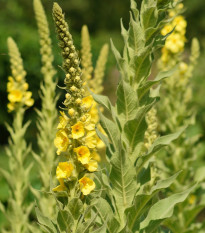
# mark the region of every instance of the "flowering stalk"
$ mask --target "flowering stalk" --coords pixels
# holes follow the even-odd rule
[[[64,197],[63,206],[58,205],[57,218],[57,225],[53,226],[51,220],[44,221],[39,217],[43,214],[37,210],[37,216],[40,223],[50,229],[52,233],[51,225],[57,229],[67,232],[80,232],[88,227],[87,224],[91,227],[95,219],[96,218],[90,218],[90,207],[85,204],[86,200],[85,196],[89,194],[94,190],[96,185],[93,180],[94,174],[98,167],[99,156],[96,151],[97,140],[96,139],[95,125],[89,112],[93,102],[93,98],[90,96],[85,96],[85,91],[83,87],[82,72],[81,72],[79,59],[70,33],[61,8],[57,3],[54,3],[53,8],[53,16],[59,41],[59,46],[62,50],[63,62],[63,68],[66,74],[64,81],[65,86],[63,89],[66,91],[64,103],[63,101],[64,106],[60,112],[59,123],[57,127],[58,130],[54,142],[57,149],[57,153],[61,158],[56,170],[56,177],[60,184],[52,190],[56,193],[57,200],[62,202],[62,196]]]
[[[26,166],[27,159],[31,152],[31,147],[26,144],[25,138],[25,134],[30,122],[23,124],[24,113],[27,108],[32,106],[34,102],[31,97],[32,93],[28,89],[28,84],[25,79],[26,73],[23,66],[23,62],[20,53],[16,44],[12,38],[8,38],[8,48],[9,52],[12,75],[7,79],[9,80],[7,85],[8,97],[9,102],[8,105],[8,111],[11,112],[12,111],[14,115],[14,120],[12,126],[13,127],[7,126],[10,135],[9,144],[7,148],[6,147],[6,152],[9,158],[9,172],[4,170],[1,167],[0,171],[7,181],[9,186],[10,194],[8,201],[8,205],[6,208],[1,204],[0,206],[2,211],[6,217],[9,223],[7,227],[10,232],[19,233],[24,233],[31,232],[34,228],[29,222],[29,216],[31,211],[33,207],[33,203],[26,202],[27,197],[27,193],[29,189],[29,177],[32,165]],[[2,232],[8,232],[3,229]]]
[[[38,163],[40,172],[40,176],[42,184],[42,189],[43,193],[50,190],[50,182],[48,182],[53,167],[56,163],[56,150],[53,144],[54,139],[57,125],[57,119],[58,113],[56,107],[56,103],[58,98],[55,93],[56,89],[56,81],[54,81],[54,76],[56,72],[52,64],[54,58],[53,58],[49,28],[46,16],[42,4],[40,0],[34,0],[33,2],[34,8],[38,29],[40,40],[40,50],[42,65],[41,72],[44,78],[43,83],[41,83],[41,94],[42,106],[41,111],[37,110],[38,117],[38,121],[37,125],[39,133],[37,138],[38,142],[38,146],[40,150],[39,155],[35,154],[33,155]],[[52,218],[55,216],[55,200],[47,195],[41,195],[33,189],[32,189],[38,200],[40,209],[43,213]]]
[[[59,41],[59,45],[62,50],[62,55],[64,60],[63,64],[63,68],[66,74],[65,81],[64,79],[66,94],[64,104],[64,111],[61,111],[61,115],[55,140],[55,145],[57,148],[57,154],[60,155],[63,151],[68,162],[64,162],[64,166],[60,163],[57,169],[57,178],[61,185],[53,190],[57,191],[60,189],[69,190],[68,194],[74,197],[80,190],[85,195],[89,194],[94,189],[95,184],[90,177],[92,173],[97,170],[97,163],[96,159],[98,156],[96,152],[95,125],[92,121],[89,111],[93,103],[93,100],[91,96],[85,96],[85,91],[83,87],[83,82],[81,77],[82,73],[79,65],[79,61],[72,38],[71,34],[69,33],[67,24],[64,19],[64,16],[61,9],[57,3],[54,3],[53,12],[53,16],[56,26]],[[66,168],[69,172],[66,176]],[[67,182],[67,188],[64,183]]]
[[[87,27],[85,24],[82,28],[81,34],[82,40],[81,58],[82,72],[82,78],[84,82],[85,86],[85,92],[86,90],[89,94],[87,87],[93,92],[96,94],[101,94],[103,90],[103,85],[102,85],[105,69],[105,65],[106,65],[109,48],[107,44],[104,44],[100,52],[96,65],[95,69],[93,68],[92,61],[91,45],[89,32]],[[97,103],[94,101],[92,106],[90,110],[90,113],[92,118],[96,124],[99,122],[99,119],[97,107]],[[101,141],[97,135],[96,136],[97,144],[97,148],[100,149],[104,148],[105,144]],[[105,133],[101,126],[98,123],[98,129],[103,133]],[[103,111],[103,108],[101,108],[101,111]],[[93,71],[94,69],[94,73],[93,75]]]
[[[191,82],[192,72],[199,55],[199,45],[197,39],[193,39],[192,43],[191,54],[189,59],[189,63],[184,62],[182,55],[184,49],[185,35],[187,22],[181,14],[183,10],[183,4],[175,2],[175,8],[168,13],[172,17],[176,17],[160,31],[163,36],[175,27],[173,33],[168,37],[162,50],[162,55],[159,62],[159,66],[161,70],[167,70],[177,64],[178,68],[174,73],[171,78],[166,80],[162,86],[162,90],[166,97],[162,98],[161,105],[158,106],[158,116],[160,123],[160,127],[159,128],[162,134],[167,133],[171,133],[183,125],[193,125],[195,121],[195,110],[191,107],[192,101],[192,91]],[[190,135],[189,130],[187,130],[179,139],[171,143],[167,149],[165,155],[158,164],[162,176],[167,176],[182,169],[183,171],[174,184],[167,192],[172,193],[186,186],[191,185],[193,181],[199,181],[197,177],[198,171],[195,171],[193,167],[193,163],[197,158],[197,146],[200,135]],[[197,215],[205,206],[202,196],[198,193],[202,193],[204,190],[201,185],[196,187],[188,200],[184,203],[182,203],[175,209],[173,217],[165,222],[165,225],[169,227],[174,232],[198,232],[203,228],[202,224],[197,221]],[[198,201],[195,200],[196,194],[198,197]]]

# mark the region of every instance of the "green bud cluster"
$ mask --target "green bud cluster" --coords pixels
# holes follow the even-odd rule
[[[82,71],[83,75],[83,79],[85,82],[91,79],[92,77],[93,68],[92,63],[92,56],[91,49],[90,38],[88,28],[85,24],[82,28],[81,35],[82,39],[81,46],[82,46],[81,53],[81,63],[83,68]]]
[[[94,77],[90,82],[91,89],[93,89],[94,90],[96,94],[98,94],[102,93],[103,89],[102,82],[103,84],[103,79],[105,71],[105,68],[107,60],[109,48],[108,44],[105,44],[102,48],[100,52],[99,58],[98,58],[96,66],[94,72]]]
[[[19,76],[23,79],[24,79],[26,75],[26,71],[24,70],[23,61],[21,57],[21,55],[18,48],[16,44],[13,40],[12,38],[8,38],[9,51],[10,63],[12,74],[13,77],[15,78]]]
[[[151,146],[158,136],[157,128],[158,126],[157,115],[157,111],[155,107],[154,107],[147,113],[146,117],[146,121],[148,126],[146,131],[145,134],[145,146],[148,150],[150,146]]]
[[[62,51],[63,61],[63,68],[66,74],[66,76],[64,80],[65,86],[66,84],[65,90],[66,88],[67,93],[65,97],[64,105],[69,109],[72,108],[76,109],[80,116],[83,109],[80,105],[76,105],[76,101],[80,103],[83,96],[85,92],[83,86],[83,82],[81,78],[82,74],[80,67],[80,63],[75,47],[73,43],[72,35],[70,33],[68,29],[68,26],[65,20],[64,15],[61,8],[60,7],[57,3],[54,3],[53,10],[53,16],[59,41],[59,47],[60,47]]]
[[[41,3],[40,0],[34,0],[34,2],[33,2],[36,19],[38,27],[38,30],[40,38],[40,44],[41,48],[40,49],[42,64],[41,72],[45,77],[45,82],[50,82],[53,76],[56,72],[53,67],[52,63],[54,59],[52,52],[50,35],[48,23],[46,17],[45,12]]]

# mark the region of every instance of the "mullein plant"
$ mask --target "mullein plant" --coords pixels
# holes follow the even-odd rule
[[[113,52],[117,61],[121,77],[117,90],[117,101],[113,107],[107,97],[93,94],[95,100],[110,112],[111,120],[100,113],[100,122],[108,137],[107,138],[98,131],[99,135],[105,143],[107,148],[107,157],[108,163],[105,172],[102,171],[101,180],[103,187],[100,197],[91,201],[93,208],[99,215],[98,224],[106,228],[106,232],[160,232],[160,226],[165,219],[171,217],[175,205],[185,200],[188,195],[193,188],[191,187],[185,191],[171,195],[161,200],[160,201],[158,193],[162,190],[168,188],[175,180],[179,172],[164,180],[159,179],[155,182],[152,182],[152,177],[150,173],[150,167],[151,157],[157,154],[161,148],[177,138],[184,129],[183,127],[175,133],[161,137],[156,134],[147,144],[147,138],[150,130],[147,126],[146,120],[149,121],[147,114],[159,99],[158,96],[159,88],[151,89],[153,85],[155,85],[173,73],[175,68],[169,71],[161,72],[152,80],[148,79],[150,75],[154,56],[152,55],[158,47],[164,44],[166,36],[160,35],[161,28],[167,23],[166,16],[167,10],[172,7],[172,1],[158,1],[146,0],[142,1],[140,11],[137,9],[135,1],[131,0],[131,6],[130,23],[127,31],[121,22],[121,32],[125,44],[122,56],[117,50],[112,42],[111,43]]]
[[[183,132],[184,128],[179,129],[178,132],[161,137],[157,136],[147,148],[145,141],[145,133],[147,129],[146,118],[147,114],[159,99],[158,88],[152,90],[151,87],[173,74],[174,70],[160,72],[154,80],[149,80],[155,50],[164,44],[166,36],[160,35],[160,30],[167,22],[166,11],[172,7],[172,0],[143,0],[139,11],[134,0],[131,0],[131,6],[130,23],[127,31],[121,23],[123,40],[125,45],[122,56],[111,41],[111,46],[117,62],[121,76],[117,91],[117,100],[114,107],[107,97],[92,93],[94,100],[110,113],[110,120],[99,111],[101,125],[107,134],[103,134],[96,128],[98,135],[106,145],[106,151],[107,165],[97,170],[96,144],[89,137],[90,132],[94,131],[94,126],[89,112],[93,103],[92,98],[85,93],[79,61],[75,48],[61,9],[58,4],[54,2],[53,14],[63,58],[63,68],[66,74],[65,81],[65,99],[56,136],[54,141],[57,148],[57,153],[62,159],[55,172],[60,184],[52,190],[57,202],[58,210],[56,222],[47,218],[37,209],[38,222],[49,232],[93,232],[126,233],[136,232],[140,233],[147,232],[160,232],[160,226],[164,220],[172,216],[175,205],[185,200],[193,187],[188,188],[182,192],[177,193],[160,200],[159,192],[169,187],[176,179],[180,172],[173,174],[168,178],[151,183],[150,168],[150,158],[162,148],[177,138]],[[149,183],[149,189],[146,188]]]
[[[186,40],[185,36],[187,23],[184,17],[181,15],[183,11],[183,3],[178,3],[175,1],[176,4],[174,9],[170,10],[169,15],[172,21],[161,30],[161,34],[165,35],[174,29],[174,31],[169,35],[163,48],[161,57],[159,61],[159,69],[164,71],[169,69],[177,64],[178,68],[171,77],[162,84],[162,93],[164,93],[164,97],[158,107],[159,129],[161,134],[171,133],[175,131],[183,125],[193,125],[195,121],[196,110],[192,106],[192,91],[191,83],[192,73],[199,55],[199,44],[196,38],[192,39],[191,54],[187,63],[183,57],[184,47]],[[167,220],[164,224],[174,233],[183,232],[204,232],[205,227],[205,223],[200,223],[197,217],[200,212],[205,206],[204,181],[204,166],[202,163],[198,169],[193,167],[194,162],[197,161],[198,154],[197,150],[199,143],[199,139],[200,135],[196,134],[191,134],[189,130],[186,130],[176,141],[172,142],[157,163],[159,168],[158,167],[159,176],[168,176],[180,170],[184,170],[182,172],[175,182],[170,188],[166,190],[166,193],[173,193],[187,187],[194,181],[200,182],[199,183],[186,201],[177,206],[171,219]]]
[[[8,205],[6,208],[1,204],[0,206],[1,210],[7,219],[9,224],[0,232],[6,232],[23,233],[32,232],[33,228],[29,221],[29,216],[34,204],[26,202],[29,189],[29,179],[32,163],[26,165],[26,162],[31,154],[31,146],[26,144],[25,138],[25,134],[30,123],[31,122],[23,123],[24,115],[25,111],[34,104],[34,100],[32,98],[32,93],[28,90],[29,86],[25,79],[26,73],[23,66],[23,62],[20,53],[16,44],[12,38],[8,38],[8,48],[9,52],[12,76],[9,76],[7,85],[8,97],[9,102],[7,106],[9,112],[12,112],[14,117],[12,126],[6,126],[10,134],[9,144],[6,149],[6,153],[9,159],[9,171],[5,171],[0,167],[0,171],[7,181],[9,188],[9,194]]]
[[[102,48],[101,49],[99,56],[97,60],[95,69],[94,70],[92,62],[91,43],[88,28],[85,24],[82,28],[81,33],[81,56],[82,74],[82,78],[85,86],[85,90],[88,95],[90,90],[96,94],[101,94],[103,90],[103,81],[105,70],[105,66],[106,66],[109,49],[109,48],[108,44],[104,44]],[[97,106],[98,108],[97,104],[94,100],[91,108],[90,111],[91,116],[95,123],[96,125],[99,121]],[[96,136],[97,144],[97,148],[100,149],[104,148],[105,144],[101,141],[97,135]],[[98,124],[98,129],[103,133],[102,127]],[[101,106],[100,110],[103,111],[103,109]]]
[[[61,160],[56,169],[56,177],[59,183],[52,191],[56,193],[55,195],[58,207],[57,220],[56,224],[47,218],[43,217],[37,208],[37,216],[40,223],[50,232],[82,232],[90,226],[94,222],[96,215],[89,218],[90,208],[86,203],[86,196],[95,189],[96,185],[93,179],[94,175],[98,168],[98,162],[100,158],[97,152],[97,144],[95,128],[95,121],[90,114],[90,110],[94,101],[91,95],[86,93],[82,77],[82,72],[80,66],[80,61],[77,52],[73,43],[73,40],[61,9],[57,3],[54,3],[53,10],[53,16],[55,24],[63,59],[63,63],[62,67],[65,72],[65,77],[64,81],[65,87],[61,87],[66,91],[65,99],[61,108],[57,131],[54,143],[57,149],[57,155],[59,155]]]
[[[57,127],[58,113],[56,107],[58,97],[56,95],[56,87],[57,81],[53,78],[56,72],[52,64],[54,59],[52,52],[50,33],[48,24],[44,9],[40,0],[34,0],[33,3],[39,34],[40,40],[40,50],[42,65],[41,72],[43,76],[43,81],[40,86],[41,92],[40,96],[42,102],[42,106],[41,110],[37,110],[38,118],[37,126],[39,133],[37,138],[39,150],[37,154],[33,153],[39,167],[42,187],[41,192],[35,191],[33,188],[32,190],[36,197],[38,201],[39,207],[43,213],[52,218],[54,218],[56,213],[55,208],[55,200],[51,196],[45,195],[50,189],[50,182],[49,182],[52,169],[57,163],[56,158],[56,149],[53,143],[55,136],[55,132],[57,132]]]

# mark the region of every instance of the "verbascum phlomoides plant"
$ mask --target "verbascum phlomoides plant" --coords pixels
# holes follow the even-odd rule
[[[109,49],[108,45],[104,44],[100,52],[99,56],[97,60],[95,70],[93,67],[92,59],[91,44],[90,37],[88,29],[86,25],[85,24],[82,28],[81,33],[81,47],[82,45],[81,54],[82,76],[82,78],[84,82],[85,87],[85,91],[89,94],[89,89],[95,93],[96,94],[101,94],[103,90],[103,80],[105,72],[105,66],[106,66]],[[96,102],[94,101],[90,110],[90,113],[92,117],[96,124],[99,122],[99,119],[97,107],[98,107]],[[104,148],[104,143],[100,140],[98,136],[96,134],[97,144],[97,148],[100,149]],[[98,125],[98,128],[103,134],[104,132],[99,124]],[[103,111],[103,108],[101,108],[101,111]]]
[[[150,160],[153,155],[157,155],[160,149],[178,137],[184,128],[180,129],[176,132],[162,137],[158,136],[147,149],[145,145],[145,133],[147,129],[146,115],[158,100],[158,88],[153,90],[150,88],[172,74],[175,68],[169,71],[161,72],[152,80],[148,79],[150,75],[155,51],[158,47],[163,45],[166,37],[160,34],[161,29],[166,23],[167,10],[172,7],[172,1],[156,1],[148,0],[142,1],[140,10],[137,9],[136,3],[132,0],[131,7],[130,21],[128,30],[127,31],[121,22],[121,31],[125,44],[122,55],[120,53],[111,42],[113,52],[115,56],[121,76],[117,91],[117,100],[115,106],[112,105],[107,97],[93,94],[95,100],[110,112],[110,119],[100,113],[100,123],[106,133],[107,137],[98,132],[99,135],[106,145],[107,149],[107,157],[108,163],[104,173],[102,170],[101,180],[103,187],[100,193],[101,197],[92,201],[91,204],[96,212],[99,216],[99,224],[107,230],[104,232],[160,232],[160,226],[165,219],[171,217],[173,213],[175,205],[185,200],[193,187],[188,188],[184,191],[169,195],[160,200],[158,193],[162,190],[168,188],[175,180],[179,172],[163,180],[160,179],[156,182],[151,182],[150,169]]]
[[[66,74],[65,83],[66,96],[55,140],[57,152],[62,159],[57,168],[56,175],[60,184],[53,189],[58,205],[58,214],[55,222],[45,218],[37,209],[38,221],[50,232],[98,232],[121,233],[135,232],[142,233],[160,232],[160,226],[164,220],[172,216],[176,204],[184,201],[194,187],[190,187],[183,191],[160,199],[159,192],[169,187],[176,179],[180,171],[163,180],[160,179],[156,182],[150,182],[150,160],[153,155],[157,154],[162,147],[168,145],[182,133],[184,128],[180,129],[175,133],[156,138],[147,149],[145,145],[145,133],[147,129],[146,115],[159,99],[158,89],[151,90],[152,86],[173,74],[174,70],[160,72],[153,80],[149,80],[155,51],[158,47],[164,45],[165,37],[160,34],[160,30],[167,23],[166,11],[172,7],[172,1],[166,0],[155,1],[151,0],[142,0],[141,9],[138,11],[135,1],[131,0],[131,6],[130,23],[127,31],[121,23],[124,47],[122,56],[111,42],[112,49],[116,59],[121,76],[117,91],[117,100],[114,107],[107,97],[92,93],[94,100],[110,113],[110,119],[99,112],[101,125],[106,132],[106,136],[96,129],[99,136],[106,145],[107,165],[97,172],[97,159],[95,149],[89,146],[93,144],[92,140],[86,141],[86,138],[93,129],[88,113],[92,103],[90,96],[84,96],[86,92],[83,87],[82,75],[76,51],[61,9],[55,2],[53,12],[63,58],[63,68]],[[149,189],[146,188],[149,183]]]
[[[95,190],[96,185],[93,179],[98,168],[99,155],[96,148],[97,144],[95,128],[95,122],[89,112],[94,101],[91,95],[86,95],[83,83],[79,59],[74,45],[73,40],[61,9],[57,3],[54,3],[53,10],[53,16],[55,24],[63,59],[63,64],[62,66],[65,72],[64,86],[65,94],[64,107],[61,108],[57,131],[54,143],[57,149],[57,155],[59,155],[61,160],[58,165],[56,171],[56,177],[60,185],[52,189],[56,198],[58,208],[56,224],[46,218],[42,218],[42,214],[37,208],[37,216],[40,223],[51,232],[79,232],[83,232],[93,224],[97,216],[96,214],[92,215],[91,212],[91,206],[86,204],[86,196]]]
[[[31,154],[31,145],[28,146],[25,140],[25,134],[30,123],[28,121],[25,125],[23,122],[25,110],[34,104],[34,100],[31,98],[32,94],[28,89],[29,86],[25,79],[26,73],[23,66],[23,62],[20,53],[16,44],[12,38],[8,38],[8,48],[10,59],[10,63],[12,74],[8,79],[7,87],[8,95],[8,111],[13,113],[13,122],[12,126],[6,125],[10,135],[9,143],[6,149],[6,153],[8,157],[9,165],[9,170],[7,171],[0,168],[0,172],[6,180],[9,187],[9,195],[8,204],[5,208],[2,203],[0,206],[1,210],[7,219],[9,224],[2,229],[1,232],[26,233],[30,232],[34,229],[29,220],[29,216],[33,207],[34,203],[29,203],[27,197],[29,189],[29,180],[32,163],[26,165],[28,158]]]
[[[51,218],[55,216],[56,211],[55,210],[56,203],[52,196],[46,194],[50,189],[50,176],[53,167],[57,164],[56,157],[56,149],[53,143],[55,136],[55,132],[57,132],[57,127],[58,113],[56,107],[56,103],[58,98],[56,95],[56,87],[57,81],[53,78],[56,72],[52,64],[54,59],[52,52],[52,48],[51,44],[50,33],[48,24],[44,9],[40,0],[34,0],[33,4],[38,28],[40,44],[40,50],[42,65],[41,72],[43,76],[43,81],[40,86],[41,90],[41,94],[40,95],[42,103],[41,110],[37,110],[38,118],[37,127],[39,132],[37,137],[38,145],[38,152],[33,154],[36,160],[39,167],[39,171],[41,182],[42,187],[41,192],[36,191],[38,190],[32,189],[32,190],[36,197],[38,202],[39,207],[44,215],[45,214]]]
[[[161,30],[161,34],[164,35],[168,33],[174,28],[174,31],[168,37],[162,50],[162,55],[159,61],[159,66],[160,70],[168,70],[177,64],[178,68],[171,77],[162,84],[162,100],[158,107],[158,113],[160,133],[165,134],[174,132],[183,125],[193,125],[195,122],[196,109],[193,108],[192,93],[193,93],[192,82],[192,75],[199,53],[199,44],[196,38],[192,40],[191,53],[189,57],[189,61],[185,62],[183,57],[186,27],[187,23],[185,19],[181,14],[183,10],[183,3],[176,3],[175,8],[168,12],[170,16],[175,18]],[[188,232],[192,233],[197,232],[203,232],[205,228],[205,224],[200,222],[197,217],[200,212],[205,206],[204,185],[204,170],[205,168],[203,163],[198,163],[198,168],[193,165],[199,157],[198,151],[200,134],[191,132],[192,127],[188,127],[188,129],[175,141],[170,144],[159,159],[157,163],[159,167],[158,169],[160,177],[165,177],[182,169],[182,172],[175,182],[170,188],[166,190],[166,193],[174,193],[191,185],[195,181],[199,183],[192,192],[187,200],[176,207],[172,217],[164,223],[173,233],[182,232]],[[177,42],[176,43],[174,37],[178,37]]]

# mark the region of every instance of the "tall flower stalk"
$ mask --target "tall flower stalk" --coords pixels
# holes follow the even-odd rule
[[[10,224],[1,230],[4,232],[25,233],[30,232],[33,228],[29,221],[29,216],[34,204],[32,203],[29,204],[26,200],[29,189],[29,178],[31,169],[33,164],[26,165],[26,162],[31,153],[31,146],[28,146],[25,140],[25,134],[30,122],[27,122],[25,125],[23,122],[25,110],[33,105],[34,101],[31,97],[32,93],[28,89],[28,84],[25,79],[26,73],[23,66],[23,62],[20,53],[16,44],[12,38],[8,38],[8,46],[12,76],[9,76],[7,85],[8,97],[9,102],[8,105],[8,111],[13,113],[14,118],[12,126],[6,126],[10,134],[9,144],[6,149],[6,153],[9,159],[9,171],[6,171],[1,168],[0,171],[6,179],[9,186],[10,195],[8,201],[8,206],[4,207],[1,203],[0,207],[2,211]]]
[[[44,194],[50,190],[50,184],[49,180],[52,169],[57,163],[56,158],[56,151],[55,147],[53,143],[55,136],[55,132],[57,132],[57,121],[58,113],[56,107],[58,96],[56,96],[56,80],[53,78],[56,72],[52,64],[54,59],[52,52],[52,48],[51,43],[49,27],[45,13],[42,4],[40,0],[34,0],[33,3],[38,29],[40,41],[40,50],[42,65],[41,72],[43,76],[43,81],[40,86],[41,90],[41,96],[42,106],[41,110],[37,110],[38,118],[37,126],[39,133],[37,138],[39,151],[38,154],[33,154],[38,164],[39,168],[43,194]],[[55,202],[52,197],[50,197],[47,195],[42,195],[38,192],[32,189],[36,196],[38,200],[41,211],[48,216],[52,218],[55,216]]]
[[[64,109],[60,112],[61,115],[55,140],[55,145],[57,148],[57,154],[61,155],[63,151],[66,161],[59,163],[56,172],[56,176],[60,183],[60,185],[53,190],[55,191],[64,190],[68,190],[68,194],[73,198],[81,191],[85,195],[89,194],[95,187],[95,184],[92,179],[92,172],[96,171],[98,166],[97,162],[98,158],[98,155],[96,151],[95,126],[89,113],[89,111],[93,103],[93,100],[91,96],[85,96],[85,91],[83,87],[82,74],[79,60],[71,35],[68,30],[68,26],[65,20],[61,9],[57,3],[54,3],[53,12],[53,16],[59,41],[59,46],[62,50],[63,62],[63,68],[66,74],[65,81],[64,79],[66,94],[64,103]]]
[[[83,82],[84,80],[85,90],[88,94],[89,92],[88,88],[93,92],[96,94],[101,94],[103,90],[103,80],[105,72],[105,66],[106,66],[109,49],[108,45],[106,44],[105,43],[101,49],[96,65],[95,69],[93,68],[92,59],[91,44],[90,37],[88,29],[86,25],[85,24],[82,28],[81,33],[81,39],[82,37],[81,46],[82,46],[81,53],[82,76]],[[90,113],[96,125],[99,121],[99,116],[97,108],[98,107],[96,102],[94,101],[92,106],[90,110]],[[105,144],[101,141],[97,135],[96,136],[97,144],[97,148],[100,149],[104,148]],[[102,127],[98,124],[98,129],[103,133]],[[101,106],[101,111],[103,111],[103,109]]]
[[[192,94],[193,90],[191,86],[191,80],[194,67],[199,56],[199,44],[196,38],[192,40],[191,53],[188,63],[184,61],[183,56],[185,41],[185,37],[187,22],[181,13],[183,12],[183,3],[178,3],[175,0],[175,8],[169,12],[169,16],[174,19],[161,30],[161,34],[165,35],[172,30],[175,30],[168,37],[162,50],[162,55],[159,61],[159,66],[160,70],[168,70],[177,64],[178,68],[171,77],[164,82],[162,86],[162,93],[167,96],[162,99],[161,103],[158,107],[159,129],[162,134],[171,133],[183,125],[193,125],[195,122],[195,110],[192,106]],[[168,193],[172,193],[186,186],[190,185],[195,181],[200,182],[204,179],[198,177],[198,171],[202,169],[202,167],[196,170],[193,168],[193,163],[197,158],[197,151],[200,135],[191,135],[188,129],[179,139],[171,143],[165,152],[165,155],[158,162],[160,176],[167,176],[182,169],[183,171],[171,188],[167,190]],[[169,227],[174,232],[200,232],[200,230],[204,228],[204,224],[197,222],[197,214],[204,208],[205,204],[203,197],[200,193],[204,192],[202,185],[198,185],[193,191],[188,200],[176,207],[174,213],[173,217],[165,222],[165,225]],[[198,196],[198,200],[195,199],[196,195]]]

